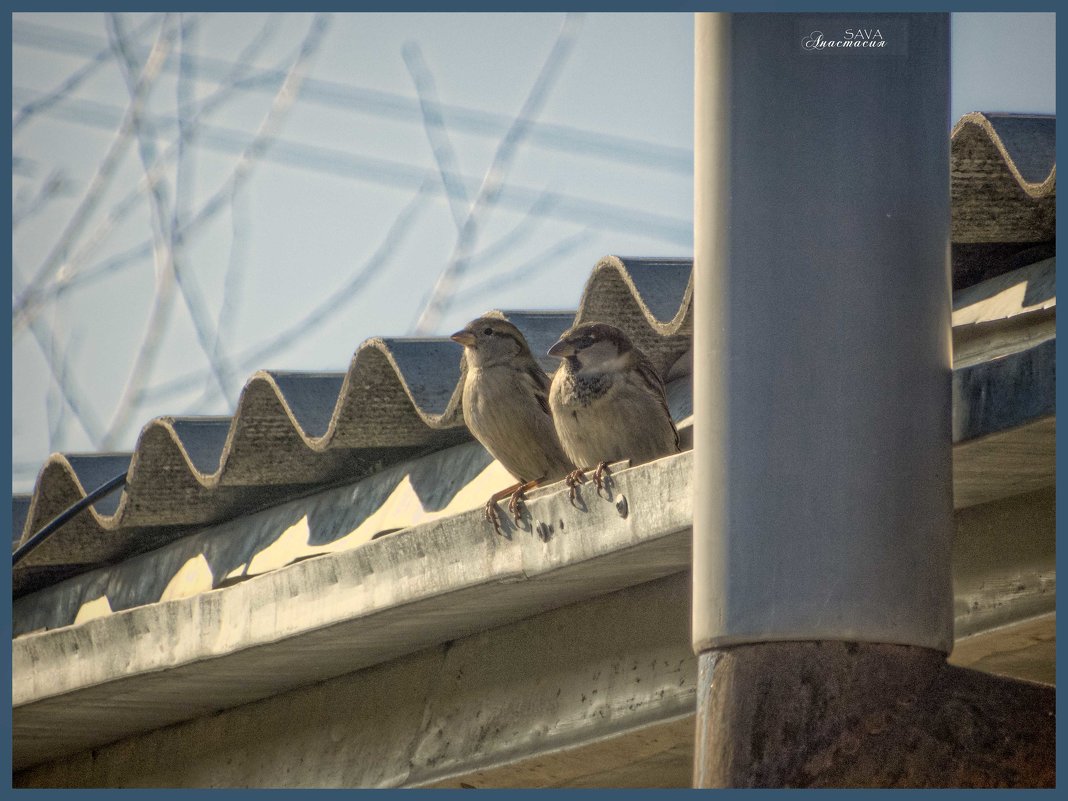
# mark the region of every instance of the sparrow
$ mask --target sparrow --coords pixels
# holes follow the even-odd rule
[[[602,490],[608,463],[626,459],[636,465],[679,451],[679,435],[668,408],[663,380],[646,355],[618,328],[609,324],[597,322],[573,326],[549,349],[548,354],[563,360],[551,382],[549,401],[554,423],[564,452],[577,468],[566,477],[574,499],[575,486],[585,480],[585,471],[597,465],[593,478],[598,490]]]
[[[540,483],[558,480],[569,474],[575,467],[564,453],[552,420],[548,399],[549,378],[535,360],[523,335],[513,324],[501,318],[484,316],[471,321],[461,330],[451,335],[451,339],[463,345],[464,377],[462,404],[465,423],[472,434],[519,482],[491,496],[485,507],[485,516],[501,534],[496,502],[510,495],[509,510],[518,524],[523,493]]]

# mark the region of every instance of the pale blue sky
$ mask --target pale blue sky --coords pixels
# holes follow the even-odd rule
[[[195,286],[204,334],[221,324],[228,399],[221,398],[208,375],[208,361],[185,304],[177,294],[147,386],[151,391],[111,439],[104,437],[142,342],[154,295],[155,271],[151,255],[141,256],[38,307],[37,333],[62,364],[85,420],[83,425],[60,400],[40,345],[25,327],[15,328],[13,343],[13,487],[27,492],[50,450],[131,449],[142,425],[157,414],[228,414],[245,380],[258,368],[344,371],[362,339],[410,333],[431,287],[452,252],[464,206],[445,200],[409,65],[421,60],[443,106],[444,139],[467,200],[475,198],[486,170],[561,33],[564,14],[334,14],[308,62],[307,83],[279,123],[277,139],[234,196],[224,191],[219,212],[187,235],[179,252],[179,268]],[[574,308],[591,269],[601,255],[691,255],[693,15],[605,13],[572,20],[570,51],[560,62],[531,130],[506,164],[501,201],[484,212],[470,272],[433,332],[446,335],[471,317],[490,308]],[[167,169],[160,207],[186,220],[225,186],[239,155],[267,113],[278,85],[262,72],[290,65],[314,18],[307,14],[263,15],[210,14],[199,18],[183,43],[194,69],[181,83],[172,58],[152,87],[147,104],[156,137],[144,137],[141,155],[151,160],[175,139],[173,116],[180,96],[202,102],[213,95],[241,51],[264,35],[243,89],[206,111],[184,154],[181,171]],[[13,135],[14,266],[19,284],[36,274],[86,193],[130,99],[115,58],[106,55],[100,67],[56,105],[25,120]],[[1054,15],[954,14],[953,118],[972,110],[1054,112]],[[95,14],[16,14],[13,19],[13,120],[23,105],[52,91],[109,45],[105,17]],[[151,205],[142,196],[73,271],[82,280],[152,234]],[[121,153],[115,174],[74,245],[75,254],[144,175],[136,138]],[[386,259],[357,291],[343,294],[314,327],[291,332],[385,249]],[[153,17],[139,14],[120,18],[137,59],[142,61],[160,29]],[[34,205],[52,177],[61,191]],[[424,177],[432,191],[416,196]],[[281,334],[285,344],[263,347]]]

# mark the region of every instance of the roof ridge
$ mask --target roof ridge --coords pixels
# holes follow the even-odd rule
[[[1036,199],[1046,196],[1055,189],[1056,177],[1056,164],[1054,160],[1051,164],[1045,178],[1040,181],[1030,180],[1023,175],[1004,138],[999,134],[995,121],[1012,120],[1031,120],[1043,124],[1055,124],[1055,115],[1021,114],[1005,114],[986,112],[971,112],[962,116],[954,126],[951,133],[951,142],[955,142],[959,135],[965,135],[973,126],[984,134],[1000,156],[1005,167],[1020,187],[1031,197]]]

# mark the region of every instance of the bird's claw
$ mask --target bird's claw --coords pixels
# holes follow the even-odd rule
[[[607,484],[606,479],[611,476],[611,472],[608,466],[607,462],[602,461],[597,466],[593,475],[593,480],[599,494],[606,488]]]
[[[487,502],[484,508],[484,516],[493,526],[496,534],[504,536],[500,524],[499,514],[493,499]]]
[[[566,476],[565,483],[569,489],[569,499],[572,504],[576,501],[577,487],[586,480],[585,472],[581,469],[577,468]]]
[[[524,493],[521,487],[512,494],[507,507],[512,515],[514,521],[517,526],[520,522],[522,511],[522,503],[524,499]]]

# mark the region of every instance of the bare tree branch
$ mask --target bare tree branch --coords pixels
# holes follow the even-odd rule
[[[579,156],[642,166],[683,176],[692,176],[692,149],[559,124],[538,122],[529,130],[530,145]],[[308,102],[360,114],[369,114],[406,123],[422,123],[422,115],[417,103],[405,95],[344,83],[312,78],[306,82],[302,95]],[[55,50],[94,54],[98,45],[92,37],[17,19],[12,26],[12,41]],[[440,107],[454,132],[497,139],[507,131],[514,119],[498,112],[443,103]],[[273,91],[282,77],[283,68],[255,68],[241,79],[238,88],[251,91]],[[218,80],[236,67],[233,60],[198,55],[196,61],[206,80]]]
[[[517,282],[528,281],[539,273],[550,267],[588,241],[594,232],[588,228],[563,238],[551,247],[507,272],[492,276],[473,286],[465,288],[456,295],[457,299],[468,301]]]
[[[12,214],[12,230],[16,229],[24,222],[41,212],[54,199],[61,195],[66,194],[70,187],[70,182],[62,170],[57,169],[50,173],[33,197],[26,201],[13,205]]]
[[[324,325],[348,306],[368,283],[381,273],[394,257],[398,248],[408,234],[431,193],[436,177],[433,173],[428,173],[422,185],[394,220],[382,241],[373,253],[346,282],[295,323],[265,341],[259,343],[235,357],[234,361],[241,370],[262,369],[264,358],[284,352]],[[196,372],[174,378],[145,391],[144,399],[154,399],[183,392],[203,381],[203,372]],[[206,394],[201,400],[207,400]]]
[[[248,178],[260,155],[268,148],[282,121],[299,95],[299,90],[312,57],[318,51],[329,24],[329,15],[320,14],[315,17],[303,42],[299,53],[279,91],[274,98],[252,141],[239,158],[226,184],[230,192],[236,192]],[[165,283],[157,287],[156,304],[151,315],[148,331],[105,437],[105,442],[110,446],[124,431],[135,408],[139,405],[143,385],[158,349],[158,335],[166,321],[169,305],[170,283]]]
[[[505,257],[506,253],[527,240],[561,198],[544,190],[530,206],[514,227],[481,250],[472,253],[468,261],[468,272],[471,273],[489,266],[497,266],[498,260]]]
[[[462,229],[465,217],[469,210],[469,200],[459,172],[458,161],[447,132],[437,96],[434,79],[422,56],[421,50],[416,42],[406,42],[402,49],[402,54],[416,88],[423,117],[424,128],[433,153],[452,214],[458,231]]]
[[[102,66],[108,62],[112,55],[112,48],[108,46],[99,50],[83,67],[72,74],[53,90],[29,103],[24,104],[16,114],[12,122],[12,133],[13,137],[28,121],[50,109],[67,98]],[[152,26],[159,23],[161,14],[154,14],[143,20],[130,35],[134,37],[139,37]]]
[[[434,329],[449,304],[474,249],[482,219],[494,206],[503,184],[504,178],[518,147],[522,143],[570,52],[581,21],[581,15],[568,14],[554,45],[517,116],[498,146],[494,158],[485,174],[479,190],[466,218],[451,256],[439,277],[422,312],[414,326],[415,333],[424,334]]]
[[[208,358],[212,373],[225,393],[224,364],[213,356],[211,342],[215,335],[203,307],[204,305],[192,276],[183,268],[180,256],[182,244],[175,227],[175,211],[170,208],[166,194],[166,181],[149,181],[151,188],[148,194],[155,246],[157,281],[176,281],[194,326],[198,342]],[[126,44],[119,15],[112,13],[107,16],[109,35],[119,60],[122,74],[132,95],[137,83],[134,73],[136,62]],[[145,115],[137,113],[134,118],[134,128],[143,170],[147,180],[155,158],[155,133]],[[181,174],[182,162],[180,156],[177,162],[176,181]],[[170,277],[161,276],[162,272],[170,272]],[[155,330],[151,321],[148,330]]]
[[[242,51],[232,73],[219,89],[206,99],[187,122],[184,137],[179,127],[179,136],[156,161],[151,170],[138,184],[110,209],[106,217],[85,240],[80,248],[60,265],[55,278],[46,285],[30,293],[22,293],[22,316],[13,318],[13,330],[18,331],[25,322],[25,318],[73,283],[92,254],[120,222],[133,210],[139,207],[141,195],[152,190],[156,183],[163,180],[171,160],[178,152],[199,130],[202,118],[233,97],[239,90],[240,78],[252,68],[251,62],[273,32],[276,25],[268,20],[255,37]],[[118,266],[124,266],[152,253],[152,242],[136,247],[129,258],[118,262]],[[186,238],[192,229],[188,225],[181,228]],[[98,272],[103,275],[111,270],[106,269]],[[183,31],[193,27],[183,24]],[[229,189],[223,188],[228,195]]]
[[[102,427],[90,410],[82,405],[81,399],[85,397],[74,385],[74,378],[63,365],[57,364],[53,332],[45,322],[38,318],[31,321],[29,329],[48,366],[54,385],[95,448],[100,447]],[[12,275],[13,289],[21,289],[22,280],[17,269],[13,265]]]
[[[81,201],[51,250],[16,302],[13,314],[13,322],[16,326],[24,321],[24,307],[27,301],[51,276],[82,232],[90,217],[100,202],[129,144],[135,120],[169,53],[177,31],[171,26],[164,23],[150,53],[121,125],[89,184]]]

